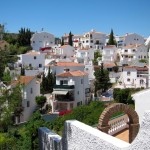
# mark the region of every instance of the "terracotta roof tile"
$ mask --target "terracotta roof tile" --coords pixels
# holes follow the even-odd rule
[[[105,63],[104,66],[104,67],[108,68],[106,67],[112,67],[116,66],[115,63]]]
[[[54,65],[59,66],[84,66],[84,64],[77,63],[73,62],[58,62]]]
[[[19,76],[21,77],[17,80],[14,80],[12,83],[12,85],[15,85],[19,83],[22,84],[26,85],[30,83],[35,77],[36,76]]]
[[[59,74],[57,76],[61,77],[65,77],[76,76],[86,76],[88,74],[79,70],[76,71],[70,71]]]

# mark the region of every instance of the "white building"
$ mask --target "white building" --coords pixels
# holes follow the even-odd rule
[[[148,59],[148,50],[146,46],[144,45],[129,45],[127,46],[126,46],[120,49],[118,49],[118,57],[121,64],[127,64],[137,62],[139,62],[139,60],[144,59]]]
[[[33,50],[37,50],[38,51],[42,48],[48,47],[52,47],[55,43],[55,40],[54,35],[51,34],[46,32],[39,32],[41,33],[36,33],[32,35],[31,40],[31,46]]]
[[[90,61],[94,59],[94,53],[96,50],[92,48],[78,48],[76,51],[75,57],[77,62],[80,63],[88,64],[89,62]]]
[[[20,117],[16,117],[16,123],[28,121],[29,117],[30,118],[36,107],[37,106],[35,101],[35,97],[40,95],[40,83],[36,81],[36,77],[34,76],[20,76],[20,78],[19,79],[14,81],[11,86],[12,87],[16,86],[18,84],[24,85],[22,87],[22,103],[23,111],[21,116]]]
[[[117,51],[117,49],[115,45],[107,45],[109,46],[104,46],[102,50],[102,62],[104,63],[115,62],[116,61],[117,53],[116,49]]]
[[[140,87],[147,88],[148,86],[148,69],[145,65],[145,67],[127,66],[125,67],[123,67],[122,78],[123,79],[119,79],[120,81],[120,85],[121,85],[125,88],[142,88]]]
[[[59,54],[61,58],[66,58],[73,57],[75,53],[75,51],[74,47],[73,47],[69,45],[64,45],[62,46],[58,47],[60,48],[55,49],[55,52],[58,56]]]
[[[45,68],[45,73],[47,76],[48,70],[49,66],[50,67],[52,72],[53,73],[57,75],[64,72],[64,69],[67,68],[71,71],[80,70],[80,71],[84,71],[84,69],[85,65],[83,64],[72,62],[54,62],[54,64],[46,65]]]
[[[80,35],[72,35],[73,47],[75,47],[76,48],[81,46],[81,38],[84,36]],[[68,34],[64,34],[62,38],[64,39],[64,45],[68,45],[69,39],[69,35]]]
[[[16,64],[17,64],[17,67],[21,66],[25,68],[25,74],[27,75],[31,74],[29,75],[34,75],[39,73],[37,72],[42,72],[44,71],[45,61],[45,54],[39,52],[31,51],[25,54],[22,54],[18,56],[19,59]]]
[[[81,47],[86,48],[92,48],[99,49],[103,47],[106,43],[106,34],[100,32],[96,32],[96,31],[92,29],[90,32],[85,33],[81,39],[81,43],[82,41],[81,46]]]
[[[129,33],[131,34],[128,33],[124,36],[119,36],[121,37],[117,36],[116,39],[118,48],[119,47],[127,46],[128,45],[143,44],[145,43],[144,37],[142,37],[142,36],[135,33]]]
[[[68,110],[72,110],[74,107],[85,104],[89,104],[88,103],[90,99],[90,93],[89,87],[88,76],[86,73],[79,70],[73,71],[69,71],[69,69],[65,69],[65,72],[60,74],[56,75],[56,84],[54,88],[53,89],[53,99],[52,97],[53,104],[52,108],[53,112],[58,111]]]

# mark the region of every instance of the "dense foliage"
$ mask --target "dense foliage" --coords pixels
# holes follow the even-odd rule
[[[19,85],[14,88],[10,90],[4,89],[2,92],[1,90],[2,94],[0,97],[0,128],[1,128],[3,132],[7,132],[9,127],[14,123],[13,121],[13,117],[16,116],[22,115],[21,114],[21,113],[23,109],[21,109],[22,107],[21,108],[22,97],[20,85]]]
[[[35,100],[36,100],[37,105],[42,109],[42,108],[44,105],[46,101],[46,97],[42,95],[40,96],[36,96]]]
[[[100,69],[95,71],[94,73],[95,77],[95,83],[94,81],[95,89],[95,95],[97,95],[97,92],[100,91],[102,93],[109,89],[112,85],[110,82],[109,76],[109,72],[103,68],[103,64],[102,62],[101,67]]]
[[[100,115],[104,109],[104,104],[98,101],[93,101],[95,102],[91,102],[90,105],[86,106],[87,105],[80,106],[73,109],[72,113],[59,117],[54,121],[52,122],[46,122],[43,120],[39,111],[35,112],[27,123],[18,127],[16,126],[10,129],[9,130],[7,133],[4,133],[0,132],[0,147],[4,148],[2,149],[21,150],[27,150],[39,149],[38,140],[38,128],[41,127],[47,127],[60,134],[62,133],[64,122],[69,119],[75,119],[80,121],[89,125],[93,125],[98,123],[99,117]]]
[[[143,89],[138,88],[136,89],[132,88],[128,88],[124,89],[115,88],[113,92],[113,96],[115,101],[119,103],[130,104],[134,104],[134,102],[131,95],[134,93],[139,91]]]
[[[77,107],[73,109],[72,113],[70,113],[61,117],[58,118],[52,123],[51,128],[52,129],[59,134],[61,134],[61,131],[62,133],[64,123],[66,120],[75,119],[91,126],[97,124],[99,119],[100,115],[104,109],[104,106],[102,102],[96,101],[94,101],[89,104],[91,105],[84,105]]]
[[[48,93],[52,93],[53,91],[53,87],[55,83],[56,78],[55,80],[55,74],[53,74],[50,70],[50,66],[48,70],[48,74],[49,75],[45,76],[44,72],[42,76],[41,91],[42,94]]]

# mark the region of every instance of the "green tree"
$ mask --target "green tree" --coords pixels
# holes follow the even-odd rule
[[[50,73],[50,68],[49,66],[48,73],[48,74],[46,78],[47,78],[47,92],[48,90],[51,94],[53,92],[54,78],[53,74],[52,73],[51,71]]]
[[[20,47],[21,46],[30,46],[30,41],[32,33],[31,33],[30,29],[26,28],[28,29],[22,28],[19,30],[18,39],[17,37],[17,41]]]
[[[46,101],[47,100],[45,96],[36,96],[36,98],[35,99],[37,104],[41,109],[42,111],[42,108],[44,105]]]
[[[6,70],[8,71],[4,72],[2,79],[3,81],[6,85],[10,84],[11,80],[10,71]]]
[[[73,34],[70,32],[72,31],[70,31],[68,39],[68,45],[73,46],[73,43],[72,38]]]
[[[96,70],[94,74],[95,76],[95,83],[94,81],[95,89],[95,95],[98,95],[96,93],[99,91],[104,92],[109,89],[112,85],[110,82],[109,76],[109,72],[103,68],[103,64],[102,62],[100,70]]]
[[[1,117],[0,121],[0,125],[4,130],[4,132],[7,132],[10,125],[11,127],[13,123],[12,117],[14,116],[15,117],[18,107],[22,107],[22,96],[21,89],[20,85],[17,85],[16,87],[10,90],[3,90],[3,92],[1,96],[0,97],[0,119]],[[21,110],[19,115],[17,112],[17,116],[21,115],[21,112],[24,110],[22,108],[22,111]]]
[[[111,32],[109,36],[108,45],[116,45],[116,42],[114,38],[114,34],[112,29],[111,28]]]
[[[24,67],[21,67],[21,76],[24,76],[25,75],[25,71]]]
[[[0,79],[2,80],[3,75],[4,73],[5,67],[6,67],[8,63],[12,63],[16,61],[17,60],[17,56],[11,55],[11,52],[8,48],[7,46],[5,50],[0,50]]]
[[[119,103],[130,104],[134,104],[134,102],[131,95],[137,90],[129,88],[124,89],[120,89],[116,88],[115,90],[114,88],[113,94],[114,100]]]
[[[64,38],[62,37],[61,44],[63,47],[64,43]]]

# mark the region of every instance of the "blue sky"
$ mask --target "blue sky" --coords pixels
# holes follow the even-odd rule
[[[17,32],[21,27],[30,28],[31,31],[41,31],[42,27],[44,30],[53,34],[57,37],[61,37],[65,33],[69,33],[70,31],[75,34],[82,34],[93,29],[97,31],[106,33],[110,33],[111,28],[113,29],[115,34],[119,35],[123,35],[126,33],[137,33],[147,38],[150,34],[150,0],[12,0],[14,1],[8,0],[1,1],[0,16],[0,23],[5,24],[7,32]]]

